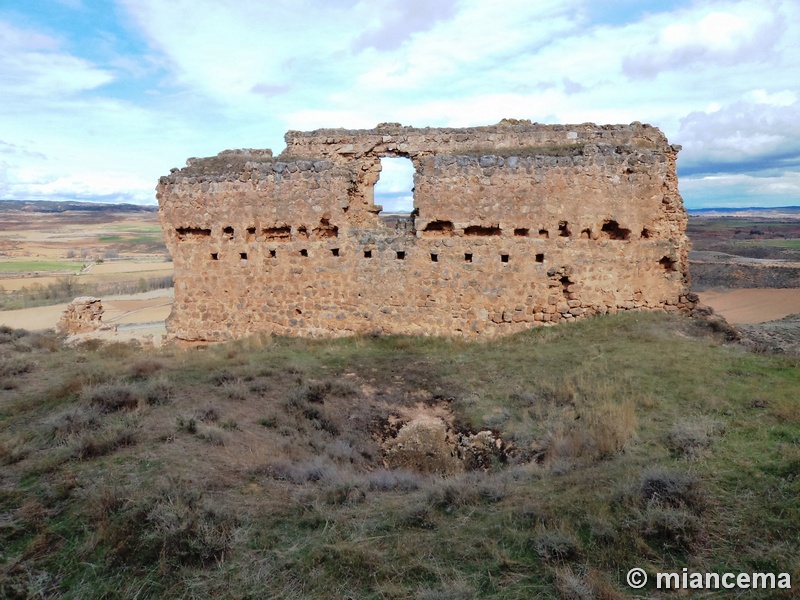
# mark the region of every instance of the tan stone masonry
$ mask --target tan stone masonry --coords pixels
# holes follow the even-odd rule
[[[161,178],[157,190],[162,228],[175,265],[175,302],[168,323],[169,337],[192,341],[220,341],[258,332],[300,336],[335,336],[369,332],[445,335],[491,336],[633,308],[689,312],[686,216],[678,190],[675,163],[677,151],[659,130],[647,125],[543,125],[520,121],[504,121],[497,125],[464,129],[415,128],[386,123],[372,130],[332,129],[286,133],[286,150],[277,158],[268,150],[225,151],[215,157],[188,160],[186,167]],[[380,174],[380,157],[407,156],[414,163],[414,213],[409,217],[384,218],[373,201],[373,187]]]

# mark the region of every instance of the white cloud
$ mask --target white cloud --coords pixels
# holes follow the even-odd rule
[[[729,3],[692,9],[680,15],[670,15],[669,20],[636,51],[628,55],[623,62],[623,71],[631,78],[651,78],[666,70],[683,69],[699,63],[704,68],[714,65],[735,65],[743,62],[764,60],[772,54],[775,42],[784,28],[776,8],[778,2],[751,2]]]
[[[110,72],[95,67],[88,62],[60,51],[58,41],[51,37],[34,31],[17,28],[6,22],[0,21],[0,71],[4,74],[0,87],[0,100],[6,110],[15,108],[19,102],[28,102],[32,99],[55,101],[83,91],[95,89],[112,81],[113,77]]]

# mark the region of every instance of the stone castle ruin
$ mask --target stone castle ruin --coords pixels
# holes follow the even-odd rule
[[[674,165],[678,151],[657,128],[646,125],[544,125],[506,119],[496,126],[465,128],[416,128],[384,123],[371,130],[326,129],[286,133],[286,150],[276,158],[270,150],[227,150],[214,157],[188,160],[186,167],[161,178],[157,188],[161,222],[175,266],[175,302],[167,324],[170,337],[188,341],[220,341],[259,332],[296,336],[337,336],[373,332],[454,336],[493,336],[630,309],[689,312],[686,219]],[[374,202],[373,189],[380,176],[382,157],[408,157],[414,165],[414,211],[409,215],[386,217]]]

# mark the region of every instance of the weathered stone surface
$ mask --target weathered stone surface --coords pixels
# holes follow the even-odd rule
[[[213,158],[187,160],[187,166],[162,177],[157,188],[161,222],[175,266],[175,303],[167,324],[170,337],[190,341],[220,341],[258,332],[303,336],[336,336],[376,332],[433,335],[492,336],[624,310],[692,310],[692,303],[681,300],[688,290],[686,215],[678,190],[675,163],[677,151],[659,130],[647,125],[542,125],[521,121],[504,121],[497,125],[464,129],[432,129],[383,124],[372,130],[333,129],[286,133],[287,149],[277,158],[268,150],[226,151]],[[415,213],[409,218],[383,218],[372,198],[384,156],[407,156],[414,163]]]
[[[92,297],[77,297],[66,308],[57,326],[58,331],[69,334],[82,333],[95,331],[102,326],[102,315],[104,311],[101,299]]]
[[[395,438],[388,440],[384,446],[384,457],[387,468],[405,469],[417,472],[444,475],[451,475],[463,470],[463,465],[456,455],[457,442],[452,433],[441,419],[434,417],[422,417],[411,421],[402,427]]]

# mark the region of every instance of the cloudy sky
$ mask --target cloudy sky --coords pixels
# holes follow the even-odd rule
[[[253,147],[283,150],[285,130],[330,127],[367,128],[389,121],[418,126],[467,126],[497,123],[504,116],[548,123],[627,123],[640,120],[657,126],[684,148],[679,157],[680,187],[688,207],[800,205],[800,0],[492,0],[0,0],[0,199],[72,199],[153,203],[156,179],[192,156],[209,156],[227,148]]]

